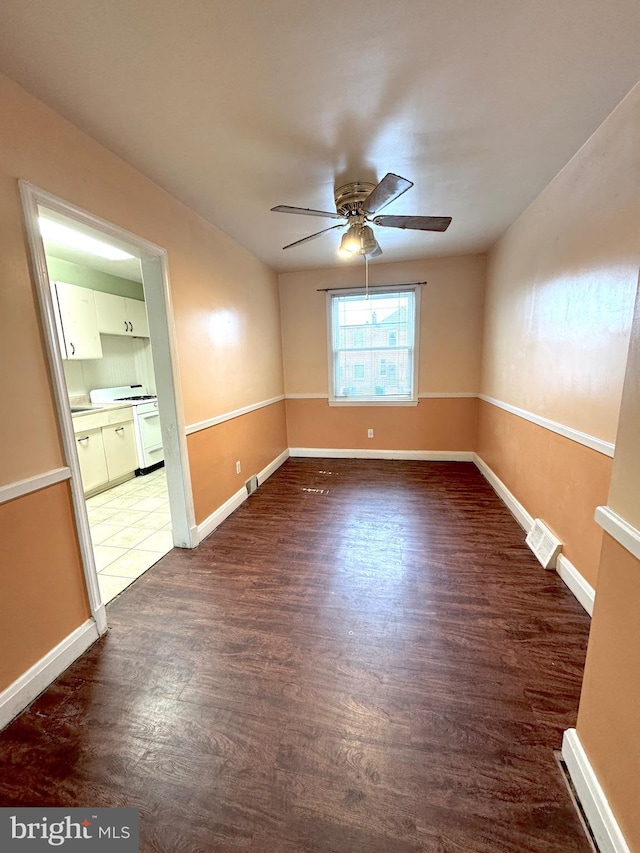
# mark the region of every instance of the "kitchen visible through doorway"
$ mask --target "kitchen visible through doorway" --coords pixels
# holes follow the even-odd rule
[[[109,602],[174,547],[152,349],[140,260],[121,245],[111,246],[111,239],[56,212],[41,208],[39,218],[53,300],[64,375],[87,510],[98,583],[103,603]]]

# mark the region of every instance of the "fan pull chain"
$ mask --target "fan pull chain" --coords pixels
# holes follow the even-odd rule
[[[369,283],[368,262],[368,258],[366,254],[364,255],[365,265],[365,299],[368,300],[369,296]]]

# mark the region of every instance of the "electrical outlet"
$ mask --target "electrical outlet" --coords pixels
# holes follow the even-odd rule
[[[236,474],[240,474],[241,472],[241,463],[242,462],[238,461],[236,463]]]
[[[368,439],[369,438],[373,438],[374,436],[374,430],[371,428],[369,428],[367,432]]]

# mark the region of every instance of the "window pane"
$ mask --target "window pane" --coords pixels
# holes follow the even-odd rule
[[[368,299],[361,295],[335,295],[331,297],[331,308],[333,355],[333,381],[335,398],[355,398],[398,397],[411,399],[413,394],[413,367],[415,304],[414,291],[400,291],[395,293],[371,294]]]

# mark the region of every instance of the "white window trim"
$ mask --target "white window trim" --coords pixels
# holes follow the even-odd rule
[[[353,398],[335,397],[334,389],[332,317],[332,296],[363,295],[364,291],[363,287],[331,290],[326,292],[326,325],[329,391],[328,406],[417,406],[418,404],[420,323],[421,314],[420,309],[420,299],[421,289],[420,284],[413,285],[380,287],[370,288],[370,294],[409,292],[414,292],[414,331],[412,389],[411,397],[387,397],[382,399],[378,396]]]

